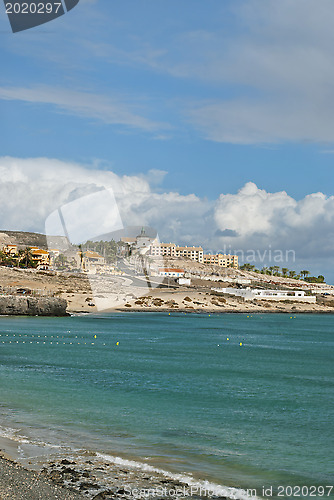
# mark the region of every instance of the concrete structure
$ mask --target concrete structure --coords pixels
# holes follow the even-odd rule
[[[164,276],[173,277],[180,278],[178,277],[183,277],[185,272],[183,269],[165,268],[159,268],[159,276]]]
[[[203,259],[204,263],[206,264],[215,265],[223,267],[229,267],[237,269],[238,267],[238,257],[237,255],[223,254],[219,253],[214,255],[208,254],[204,254]]]
[[[316,302],[316,296],[306,296],[304,291],[293,291],[275,290],[243,288],[235,288],[229,287],[227,288],[212,288],[212,290],[217,292],[224,293],[244,298],[244,300],[268,300],[275,301],[288,300],[305,302],[314,303]]]

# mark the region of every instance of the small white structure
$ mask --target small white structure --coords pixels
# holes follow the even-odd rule
[[[184,276],[185,272],[183,269],[164,268],[159,268],[159,276],[163,276],[174,277],[179,278]]]
[[[304,291],[289,291],[274,289],[261,289],[241,288],[235,288],[229,287],[227,288],[212,288],[212,290],[218,292],[233,295],[244,298],[244,300],[269,300],[274,301],[289,300],[305,302],[314,303],[316,302],[316,296],[306,296]]]
[[[191,285],[191,279],[189,278],[180,277],[177,281],[179,285],[191,286],[189,285]]]

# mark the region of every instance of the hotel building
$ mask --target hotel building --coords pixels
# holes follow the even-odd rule
[[[208,254],[204,254],[203,259],[205,264],[215,265],[227,268],[228,267],[234,268],[237,269],[238,267],[238,256],[236,255],[225,255],[220,253],[214,255]]]

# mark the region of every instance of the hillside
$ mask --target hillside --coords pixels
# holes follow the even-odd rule
[[[51,248],[56,248],[60,250],[65,250],[69,248],[70,244],[67,238],[63,236],[48,236],[48,239],[45,234],[30,232],[0,230],[0,246],[10,244],[14,244],[21,248],[29,246],[34,246],[38,247],[42,249],[48,249],[48,242],[50,247]]]

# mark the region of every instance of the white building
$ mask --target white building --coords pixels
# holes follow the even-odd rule
[[[159,276],[165,276],[179,278],[184,276],[185,272],[183,269],[164,268],[159,268]]]
[[[268,300],[275,301],[288,300],[305,302],[314,303],[316,302],[316,296],[306,296],[304,291],[286,291],[275,289],[262,289],[240,288],[235,288],[229,287],[227,288],[212,288],[212,290],[217,292],[224,293],[244,298],[244,300]]]

